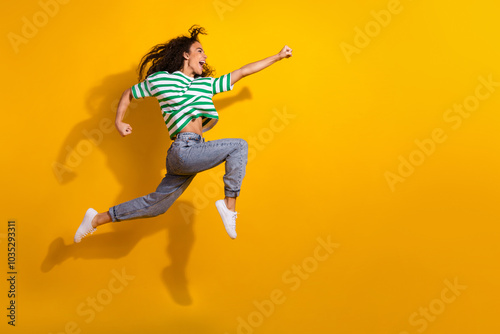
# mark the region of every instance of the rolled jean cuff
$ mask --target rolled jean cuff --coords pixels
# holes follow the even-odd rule
[[[225,189],[225,196],[228,197],[238,197],[240,193],[240,191],[232,191]]]
[[[109,210],[109,213],[111,217],[112,221],[113,222],[117,222],[121,221],[116,217],[115,207],[111,207]]]

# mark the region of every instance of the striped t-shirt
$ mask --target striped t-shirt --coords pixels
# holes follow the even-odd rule
[[[215,94],[233,89],[233,85],[230,84],[231,78],[230,73],[217,78],[207,77],[191,78],[179,71],[171,73],[164,71],[160,71],[150,75],[143,81],[137,84],[132,87],[132,92],[135,99],[143,98],[152,96],[158,99],[165,123],[168,129],[171,140],[192,120],[202,116],[203,132],[210,130],[218,121],[218,115],[213,103],[212,98]]]

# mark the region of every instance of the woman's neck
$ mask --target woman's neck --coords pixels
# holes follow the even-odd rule
[[[195,74],[193,70],[190,68],[186,66],[184,66],[182,70],[179,71],[181,72],[187,76],[193,78],[194,78],[194,74]]]

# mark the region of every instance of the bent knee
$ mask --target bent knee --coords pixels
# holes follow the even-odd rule
[[[248,143],[243,139],[238,139],[240,147],[241,150],[247,153],[248,153]]]

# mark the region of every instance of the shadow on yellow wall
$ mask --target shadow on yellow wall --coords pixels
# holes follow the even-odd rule
[[[190,206],[189,202],[179,201],[173,205],[162,219],[155,218],[144,222],[137,222],[140,226],[128,231],[122,230],[93,235],[85,239],[82,243],[65,245],[62,237],[55,238],[50,245],[46,256],[41,266],[41,271],[47,273],[56,265],[62,265],[67,259],[84,259],[88,260],[99,259],[117,259],[128,255],[132,250],[142,239],[168,229],[168,245],[166,251],[171,261],[170,266],[164,268],[161,278],[175,302],[181,305],[191,305],[191,299],[188,289],[185,273],[190,253],[195,240],[194,231],[194,219],[187,220],[186,216],[193,217],[193,215],[184,215],[178,205]]]

